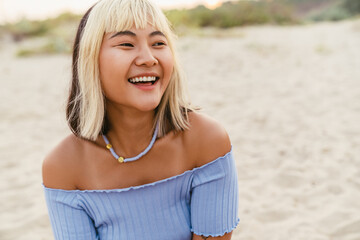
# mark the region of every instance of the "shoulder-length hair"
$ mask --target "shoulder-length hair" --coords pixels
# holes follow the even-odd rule
[[[128,30],[133,27],[141,29],[145,28],[149,24],[166,35],[174,60],[174,66],[172,75],[168,86],[159,104],[155,110],[155,116],[154,127],[157,121],[159,125],[159,130],[158,137],[165,135],[168,131],[175,130],[179,131],[187,129],[189,125],[187,112],[194,110],[190,107],[184,85],[184,76],[180,68],[174,45],[175,36],[166,17],[160,9],[148,0],[101,0],[88,10],[81,20],[78,29],[73,50],[72,75],[72,79],[66,112],[67,121],[71,129],[76,136],[90,140],[96,140],[100,133],[106,133],[108,130],[108,124],[106,118],[106,114],[105,97],[101,87],[99,64],[99,54],[104,34],[106,33],[117,32]]]

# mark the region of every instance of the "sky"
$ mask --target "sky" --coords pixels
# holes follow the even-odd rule
[[[77,13],[82,13],[98,0],[0,0],[0,23],[11,22],[15,21],[23,17],[34,19],[42,19],[48,17],[52,17],[57,15],[62,12],[67,11],[71,11]],[[151,0],[164,9],[180,7],[191,7],[196,5],[200,3],[204,4],[210,7],[214,6],[222,0]]]

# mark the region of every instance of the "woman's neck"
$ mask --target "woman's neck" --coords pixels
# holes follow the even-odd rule
[[[155,112],[153,111],[146,112],[142,112],[132,109],[128,109],[114,110],[110,108],[107,112],[107,119],[109,126],[109,130],[107,136],[110,142],[113,146],[115,151],[120,155],[126,157],[132,157],[138,154],[146,148],[150,142],[153,134],[153,128],[154,124]]]

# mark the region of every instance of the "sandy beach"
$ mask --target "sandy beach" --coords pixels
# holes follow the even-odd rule
[[[178,47],[185,71],[188,77],[188,86],[193,103],[202,107],[203,111],[222,123],[228,131],[232,141],[239,179],[240,208],[239,213],[241,221],[233,235],[233,240],[360,240],[360,41],[360,19],[335,23],[322,23],[313,25],[277,27],[273,26],[246,27],[204,37],[196,36],[179,37]],[[64,137],[69,134],[64,115],[67,87],[70,77],[71,59],[70,55],[39,56],[20,58],[15,57],[16,45],[3,38],[0,42],[0,154],[0,240],[44,240],[53,239],[42,188],[41,171],[42,158]]]

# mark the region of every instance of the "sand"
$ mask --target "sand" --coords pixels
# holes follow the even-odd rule
[[[335,23],[325,23],[313,25],[284,27],[265,26],[240,28],[214,37],[199,37],[193,36],[181,37],[178,44],[182,61],[188,77],[190,94],[194,103],[225,126],[232,140],[239,179],[240,208],[239,213],[241,221],[233,235],[234,240],[360,240],[360,34],[360,20]],[[0,113],[0,240],[40,240],[53,239],[41,185],[41,163],[47,152],[61,139],[69,133],[63,114],[68,82],[70,77],[70,56],[64,55],[14,58],[15,45],[2,40],[0,50]]]

